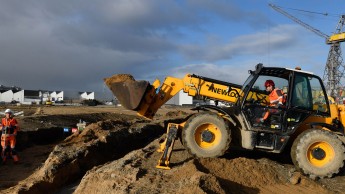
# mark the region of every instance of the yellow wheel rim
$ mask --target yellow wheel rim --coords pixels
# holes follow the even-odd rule
[[[221,132],[219,128],[215,125],[213,124],[208,123],[200,125],[195,131],[195,135],[194,133],[195,140],[198,146],[204,149],[212,148],[213,146],[217,146],[219,143],[221,139]]]
[[[326,165],[331,162],[334,158],[335,156],[335,152],[333,148],[329,143],[325,142],[315,142],[308,148],[307,155],[308,161],[314,166],[318,167],[322,167]]]

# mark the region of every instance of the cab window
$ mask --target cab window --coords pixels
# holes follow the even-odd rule
[[[321,80],[312,76],[309,76],[296,74],[295,76],[294,83],[294,88],[292,94],[291,102],[291,106],[294,107],[309,110],[318,111],[322,112],[327,113],[329,112],[329,108],[325,93],[322,87]]]

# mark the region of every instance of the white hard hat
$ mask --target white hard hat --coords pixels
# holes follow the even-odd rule
[[[8,113],[12,114],[12,110],[10,109],[6,109],[5,112],[5,114]]]

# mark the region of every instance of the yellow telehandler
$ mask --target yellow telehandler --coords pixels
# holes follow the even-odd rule
[[[344,130],[345,116],[344,105],[330,104],[322,80],[312,73],[294,69],[275,67],[265,67],[261,64],[257,64],[254,70],[249,70],[249,77],[242,86],[214,79],[191,74],[187,74],[184,78],[167,77],[161,85],[158,79],[151,84],[146,81],[135,81],[133,77],[126,74],[119,74],[105,80],[106,84],[124,107],[135,111],[142,116],[151,120],[159,108],[181,90],[191,96],[199,96],[221,102],[230,103],[230,107],[221,107],[213,105],[202,105],[195,108],[196,113],[187,117],[183,123],[168,123],[166,138],[161,146],[162,155],[158,162],[157,168],[170,169],[169,164],[175,140],[180,139],[187,150],[195,157],[208,158],[222,156],[232,145],[249,150],[256,150],[275,153],[281,153],[287,146],[291,146],[291,158],[297,169],[313,178],[331,177],[339,172],[344,165],[345,155],[345,144]],[[273,80],[276,87],[282,89],[287,96],[285,105],[279,107],[269,106],[269,98],[264,86],[265,80]],[[270,112],[270,117],[263,122],[256,122],[266,112]]]

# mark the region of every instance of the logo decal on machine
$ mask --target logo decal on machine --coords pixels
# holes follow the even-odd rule
[[[236,98],[240,96],[237,94],[237,90],[232,89],[230,86],[225,90],[225,89],[218,88],[214,87],[214,86],[213,82],[210,86],[209,85],[205,85],[209,87],[208,92],[209,91],[210,91],[214,93],[226,96],[232,97],[236,97]]]

